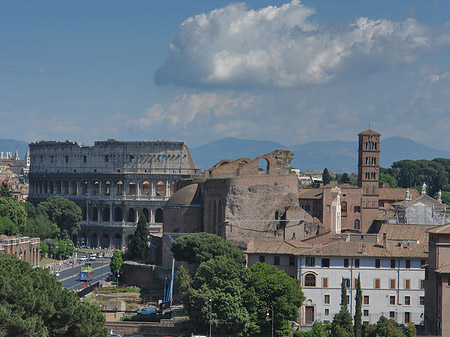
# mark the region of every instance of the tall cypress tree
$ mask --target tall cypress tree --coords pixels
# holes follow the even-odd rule
[[[322,180],[324,185],[326,185],[330,183],[331,179],[329,172],[327,168],[326,167],[323,171]]]
[[[347,291],[344,278],[342,279],[341,286],[341,308],[339,312],[335,316],[332,323],[331,332],[331,337],[354,337],[354,330],[352,322],[352,319],[347,307],[348,303],[347,295]]]
[[[130,257],[130,259],[141,260],[146,258],[148,249],[148,235],[147,220],[144,214],[141,212],[140,216],[135,233],[131,237],[128,250]]]
[[[355,307],[354,324],[354,331],[355,337],[361,337],[362,333],[362,292],[361,288],[360,275],[358,274],[357,284],[356,289],[356,294],[355,299],[356,303]]]

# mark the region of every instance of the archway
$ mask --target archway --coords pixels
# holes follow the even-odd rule
[[[113,218],[114,222],[122,222],[123,220],[123,212],[121,207],[117,206],[114,209],[114,213]]]
[[[101,248],[109,248],[110,244],[110,238],[108,234],[106,233],[102,234],[102,235],[100,239],[100,244]]]
[[[163,221],[163,210],[160,208],[158,208],[155,213],[155,222],[158,223],[162,223]]]
[[[105,206],[102,211],[102,219],[100,219],[104,222],[109,222],[110,220],[110,208],[109,206]]]
[[[113,237],[112,242],[113,247],[117,249],[121,249],[122,247],[122,237],[119,233],[115,233]]]
[[[149,212],[147,208],[144,208],[142,211],[142,212],[146,219],[146,222],[149,223],[150,221],[150,216]]]
[[[136,210],[135,212],[134,208],[129,208],[128,213],[127,221],[130,222],[136,222]]]
[[[269,163],[267,159],[265,158],[261,158],[258,162],[258,173],[261,174],[268,174],[269,170]]]

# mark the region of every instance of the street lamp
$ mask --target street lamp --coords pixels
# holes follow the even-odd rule
[[[118,298],[118,286],[120,274],[120,272],[117,273],[116,288],[116,306],[115,317],[116,317],[119,305]]]
[[[210,306],[210,312],[209,329],[209,337],[212,337],[212,299],[210,296],[209,300]]]
[[[266,321],[272,320],[271,336],[273,337],[274,335],[274,311],[272,305],[268,305],[266,309]]]

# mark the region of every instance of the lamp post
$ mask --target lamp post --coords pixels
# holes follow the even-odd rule
[[[209,337],[212,337],[212,299],[210,296],[209,300],[210,306],[210,311],[209,328]]]
[[[118,317],[116,316],[119,308],[118,295],[118,286],[120,274],[120,272],[117,273],[116,288],[116,306],[115,317]]]
[[[266,315],[266,321],[267,321],[271,320],[272,324],[271,331],[271,336],[273,337],[274,335],[274,311],[272,305],[268,305],[266,309],[267,310]]]

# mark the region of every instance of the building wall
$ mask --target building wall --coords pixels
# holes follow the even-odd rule
[[[315,307],[315,320],[332,321],[335,314],[339,312],[340,308],[341,280],[345,278],[350,279],[351,287],[347,288],[350,297],[349,312],[354,316],[356,288],[356,278],[360,275],[363,296],[369,296],[369,304],[363,304],[363,324],[373,324],[377,322],[381,315],[395,320],[399,323],[405,323],[405,313],[409,313],[411,321],[419,325],[423,319],[424,305],[419,305],[420,297],[424,295],[424,290],[420,288],[425,276],[424,270],[420,268],[420,259],[411,259],[411,269],[405,269],[405,259],[395,259],[397,268],[390,268],[390,259],[381,259],[381,268],[375,268],[375,259],[369,258],[360,258],[360,268],[355,267],[354,258],[349,258],[349,268],[344,268],[344,258],[340,257],[330,258],[330,268],[321,267],[321,258],[316,257],[316,267],[305,267],[305,257],[299,257],[299,275],[302,285],[302,289],[306,297],[306,303]],[[308,273],[316,275],[316,287],[309,287],[305,285],[305,277]],[[305,305],[302,309],[301,323],[305,324]],[[390,289],[390,279],[395,280],[396,288]],[[380,289],[375,288],[375,279],[380,279]],[[410,289],[405,289],[405,280],[410,280]],[[405,295],[410,297],[410,305],[405,305]],[[328,278],[328,287],[323,286],[323,278]],[[390,305],[390,296],[395,296],[395,304]],[[329,295],[329,305],[325,300],[325,295]],[[400,268],[397,267],[400,261]],[[364,313],[365,309],[369,312]]]
[[[204,228],[206,232],[220,235],[238,246],[243,247],[253,238],[283,240],[283,236],[301,236],[303,232],[303,226],[297,225],[300,219],[305,217],[306,212],[300,209],[297,197],[298,187],[296,175],[288,174],[284,175],[263,175],[249,176],[221,179],[210,179],[205,182],[204,189]],[[288,232],[283,229],[286,223],[289,228]]]
[[[122,247],[111,242],[110,246],[123,249],[127,242],[127,236],[133,233],[141,212],[145,213],[151,231],[161,231],[163,219],[163,205],[173,193],[179,180],[189,178],[200,173],[193,164],[188,147],[184,143],[164,141],[152,142],[145,141],[127,142],[109,140],[95,142],[93,146],[83,146],[77,142],[40,141],[30,144],[30,187],[29,200],[35,204],[53,196],[62,196],[77,203],[83,211],[83,218],[80,224],[83,230],[77,238],[78,244],[82,244],[81,236],[94,237],[97,231],[114,231],[117,243],[121,240]],[[92,246],[88,239],[84,244]],[[106,236],[104,242],[108,242]],[[92,242],[96,242],[95,237]]]
[[[275,266],[278,270],[282,270],[286,272],[286,274],[296,279],[297,270],[296,263],[296,257],[293,255],[287,255],[281,254],[277,255],[265,254],[247,254],[247,267],[249,268],[255,264],[259,262],[263,262],[267,264]],[[276,261],[276,257],[278,258]]]
[[[0,247],[2,248],[0,251],[4,253],[14,255],[20,259],[30,263],[34,266],[39,266],[40,248],[40,238],[19,237],[21,238],[2,236],[0,238]]]

